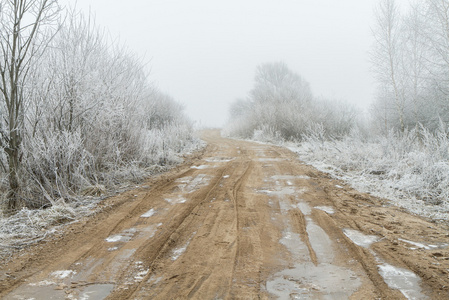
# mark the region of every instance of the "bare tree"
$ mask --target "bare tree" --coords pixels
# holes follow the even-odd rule
[[[402,133],[405,129],[405,101],[404,78],[401,73],[403,65],[402,56],[401,33],[402,27],[399,10],[396,4],[395,0],[382,0],[377,8],[376,15],[376,26],[373,32],[376,42],[371,58],[376,76],[380,83],[385,87],[389,87],[390,92],[400,125]]]
[[[12,212],[20,207],[20,198],[18,192],[20,188],[19,176],[21,164],[21,147],[24,134],[24,110],[26,102],[27,79],[32,71],[33,64],[39,57],[47,45],[51,36],[50,31],[54,30],[55,23],[59,10],[57,0],[0,0],[0,93],[2,125],[1,129],[0,146],[5,152],[7,157],[9,185],[10,189],[8,200],[7,211]]]

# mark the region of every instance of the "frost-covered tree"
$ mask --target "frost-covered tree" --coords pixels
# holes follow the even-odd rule
[[[383,87],[383,97],[384,104],[379,106],[389,110],[391,109],[386,107],[389,101],[389,106],[394,107],[399,125],[399,129],[403,132],[405,129],[405,111],[406,107],[405,88],[405,79],[403,71],[403,49],[402,45],[403,41],[401,16],[395,0],[381,0],[376,11],[376,24],[373,33],[376,42],[373,48],[371,57],[374,71],[378,81]]]
[[[41,56],[55,30],[55,22],[59,8],[56,0],[9,0],[0,2],[0,99],[1,129],[0,145],[7,157],[7,165],[4,169],[8,172],[9,190],[7,210],[12,211],[18,208],[21,200],[18,193],[21,186],[19,177],[22,163],[22,145],[24,134],[25,106],[27,106],[29,87],[28,80],[32,75],[33,65]]]
[[[247,138],[252,138],[255,134],[269,136],[276,139],[293,140],[300,140],[314,124],[323,125],[328,135],[339,136],[349,131],[354,124],[354,112],[344,105],[340,105],[335,102],[315,99],[311,91],[309,83],[300,76],[291,70],[283,63],[268,63],[257,66],[254,86],[246,99],[239,99],[230,106],[230,119],[226,131],[231,135]]]

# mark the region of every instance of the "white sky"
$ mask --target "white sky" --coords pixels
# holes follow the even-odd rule
[[[373,101],[374,83],[371,75],[368,52],[372,44],[373,8],[378,0],[187,0],[77,0],[77,7],[86,12],[90,9],[96,17],[97,24],[106,28],[112,36],[118,37],[132,51],[150,61],[151,78],[161,90],[169,94],[186,106],[186,113],[199,124],[209,126],[222,126],[227,119],[228,107],[235,99],[245,97],[252,87],[256,66],[262,63],[282,61],[309,82],[315,95],[350,102],[364,109]],[[65,0],[60,3],[74,3],[74,0]]]

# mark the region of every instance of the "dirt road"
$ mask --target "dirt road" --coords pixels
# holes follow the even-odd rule
[[[98,214],[66,227],[64,231],[19,253],[8,263],[0,266],[0,298],[5,299],[136,299],[380,299],[449,299],[449,240],[447,228],[410,215],[371,196],[359,193],[300,162],[293,153],[279,147],[220,138],[218,132],[210,131],[204,134],[209,145],[202,156],[170,172],[153,179],[134,190],[106,200]]]

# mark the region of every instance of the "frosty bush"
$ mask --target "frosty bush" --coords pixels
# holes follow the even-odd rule
[[[127,181],[136,182],[149,175],[182,161],[182,155],[198,146],[198,141],[193,135],[192,124],[185,115],[183,107],[169,96],[161,92],[149,81],[144,62],[113,42],[96,26],[92,17],[83,15],[71,10],[62,24],[38,59],[31,60],[27,79],[23,86],[24,101],[19,112],[20,152],[18,156],[19,167],[17,171],[20,183],[13,193],[23,206],[30,208],[52,207],[60,200],[69,205],[80,203],[82,194],[98,196],[110,189],[123,185]],[[6,154],[8,149],[3,146],[0,156],[0,187],[2,193],[8,193],[9,160]],[[0,129],[6,128],[4,112],[5,108],[0,106]]]
[[[348,181],[356,188],[391,200],[396,204],[405,208],[415,213],[436,219],[448,219],[447,213],[449,209],[449,141],[447,137],[448,133],[445,126],[440,125],[440,129],[435,133],[423,127],[402,133],[396,133],[392,131],[386,136],[375,136],[368,140],[364,140],[356,134],[351,134],[340,140],[324,140],[315,134],[309,134],[304,141],[291,149],[300,154],[300,158],[321,170]]]

